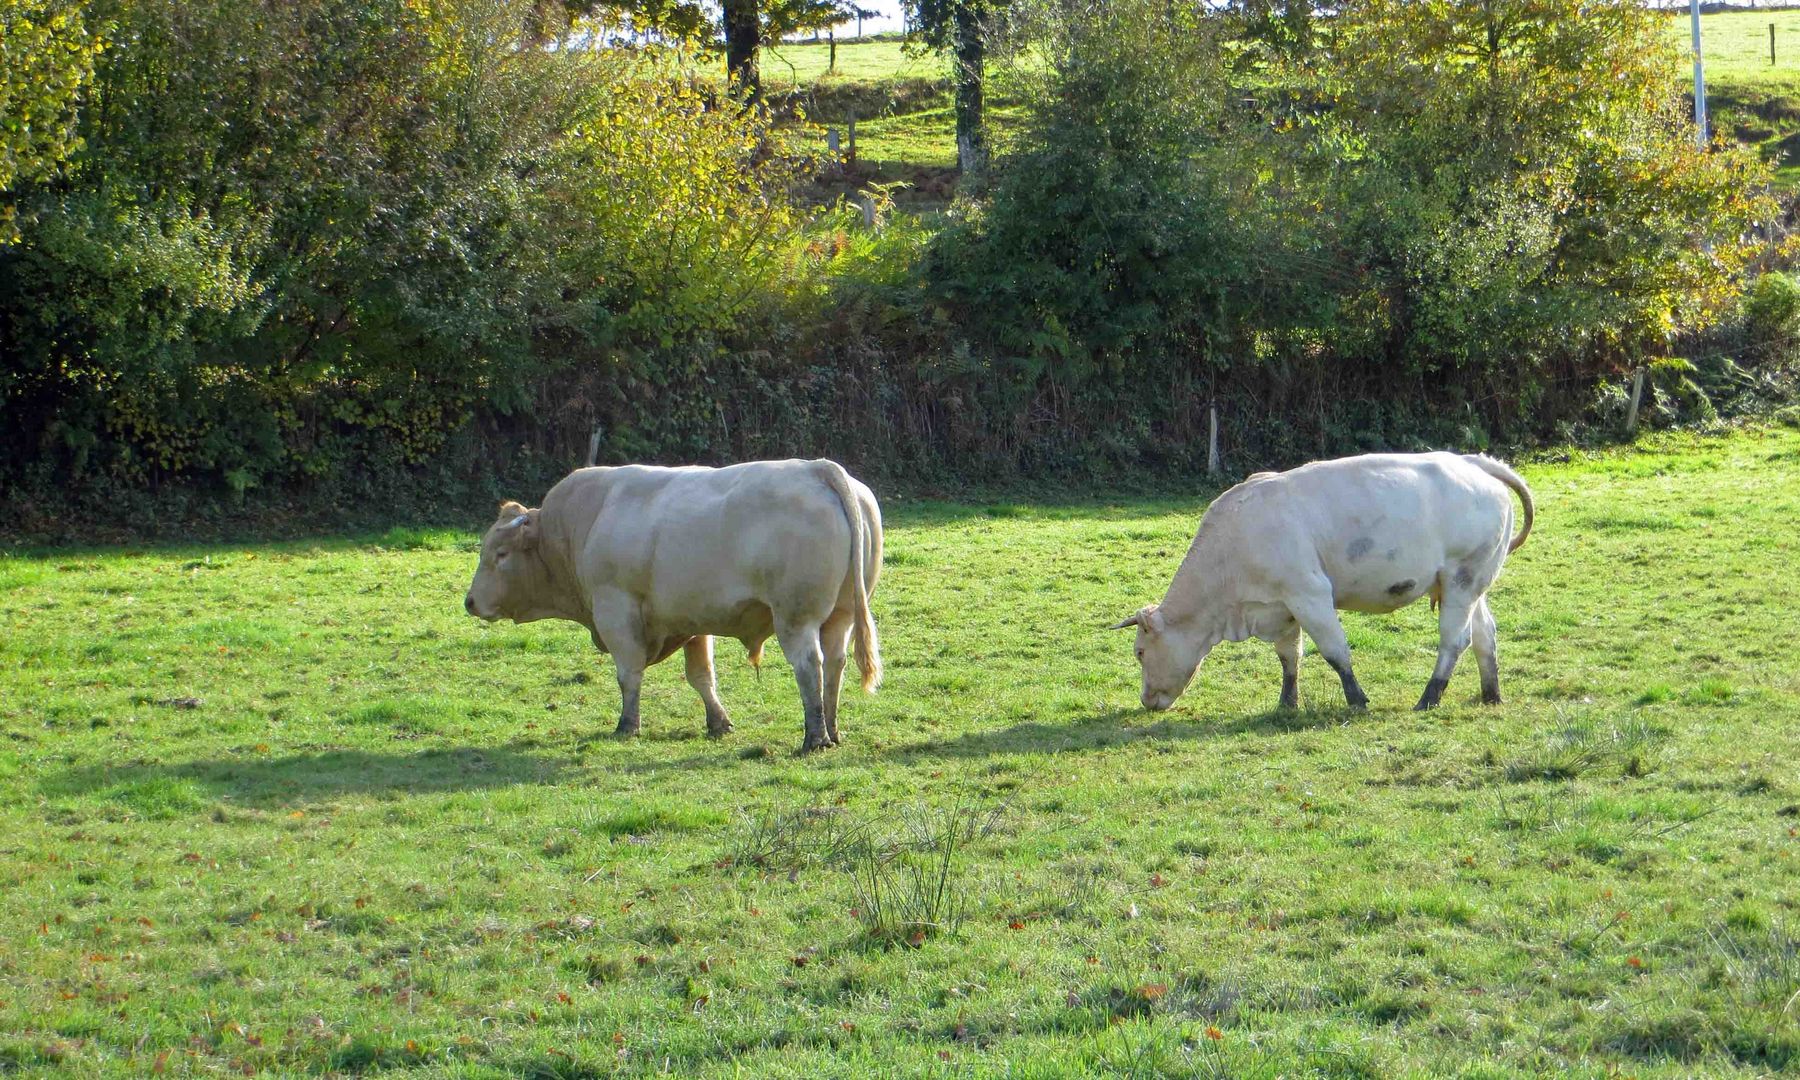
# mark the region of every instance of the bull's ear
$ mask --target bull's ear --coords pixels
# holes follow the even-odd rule
[[[1139,625],[1142,612],[1138,612],[1108,627],[1111,630],[1125,629]]]
[[[1140,614],[1140,624],[1144,629],[1153,634],[1161,634],[1167,626],[1159,605],[1151,605],[1143,610]]]
[[[508,500],[500,503],[497,520],[508,521],[527,512],[527,508],[515,501]]]

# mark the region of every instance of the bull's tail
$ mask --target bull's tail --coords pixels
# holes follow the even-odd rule
[[[851,528],[851,571],[854,601],[853,639],[864,692],[873,692],[880,683],[883,669],[876,626],[869,610],[869,585],[867,570],[872,566],[878,574],[881,563],[883,539],[879,520],[870,520],[864,511],[847,472],[835,462],[823,459],[817,463],[821,477],[839,498]]]
[[[1511,540],[1507,550],[1510,554],[1524,544],[1532,529],[1534,517],[1534,502],[1530,491],[1524,480],[1506,464],[1482,454],[1463,455],[1466,460],[1511,488],[1520,498],[1525,513],[1521,531]]]

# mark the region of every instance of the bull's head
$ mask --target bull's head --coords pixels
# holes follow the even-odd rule
[[[506,617],[520,622],[543,617],[539,612],[549,590],[548,574],[538,552],[539,536],[538,511],[509,501],[500,506],[498,519],[487,531],[483,539],[479,563],[465,598],[465,609],[471,614],[488,622]]]
[[[1135,653],[1142,670],[1141,702],[1147,710],[1164,711],[1172,706],[1192,680],[1206,651],[1199,636],[1168,620],[1159,605],[1152,604],[1113,625],[1109,629],[1137,628]]]

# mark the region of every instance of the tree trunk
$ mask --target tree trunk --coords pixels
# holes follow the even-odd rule
[[[982,172],[988,160],[983,120],[983,87],[985,47],[979,15],[970,0],[963,0],[954,7],[955,103],[956,138],[959,169],[966,175]]]
[[[728,77],[736,93],[746,102],[754,102],[760,99],[761,90],[757,59],[760,32],[758,4],[757,0],[723,0],[723,19],[726,42],[726,57]]]

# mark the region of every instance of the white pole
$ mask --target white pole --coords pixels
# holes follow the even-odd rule
[[[1693,56],[1694,61],[1696,142],[1704,150],[1708,143],[1706,99],[1702,53],[1699,0],[1690,0]]]

